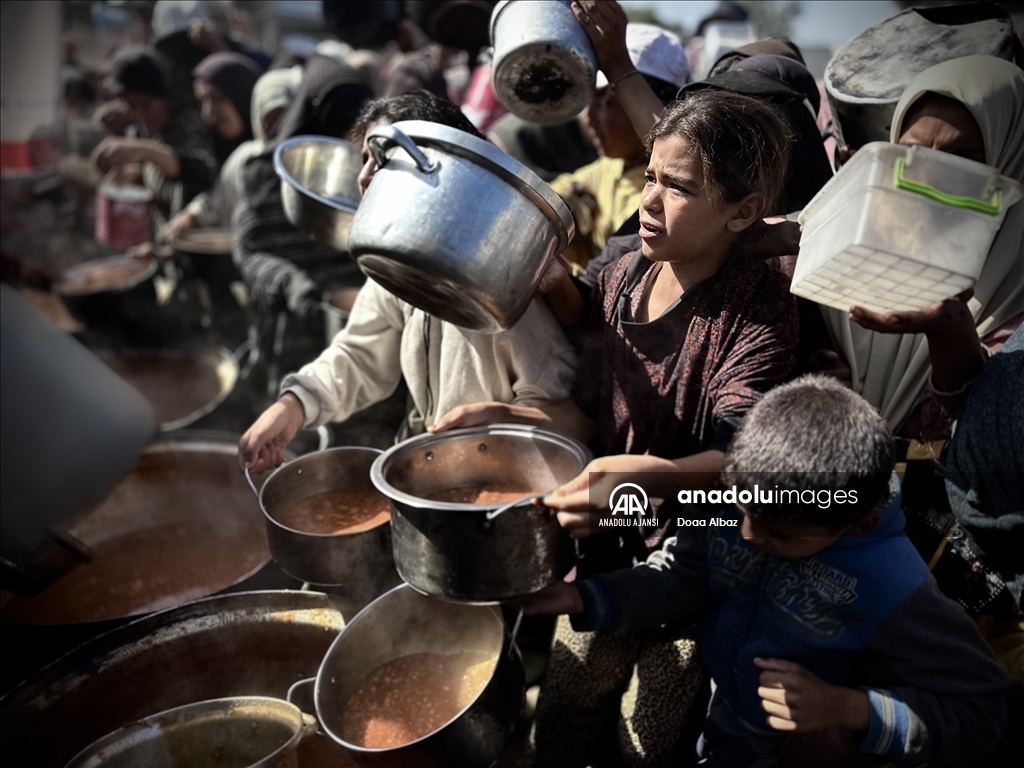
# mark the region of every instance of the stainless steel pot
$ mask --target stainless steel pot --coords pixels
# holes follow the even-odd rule
[[[357,179],[362,166],[361,149],[353,144],[339,139],[313,136],[298,136],[280,143],[274,154],[274,167],[281,179],[282,204],[287,218],[291,223],[317,240],[344,252],[349,250],[349,233],[360,197]]]
[[[509,111],[527,121],[543,124],[561,124],[573,119],[587,107],[593,96],[598,68],[596,55],[589,38],[572,13],[570,0],[555,0],[547,2],[525,2],[521,0],[503,0],[493,9],[490,26],[491,38],[494,49],[492,83],[497,97]]]
[[[493,333],[510,328],[527,308],[549,260],[565,249],[575,231],[572,216],[563,201],[532,171],[487,142],[450,127],[422,121],[410,121],[376,127],[369,135],[369,145],[379,167],[352,223],[348,246],[362,271],[396,295],[432,315],[468,329]]]
[[[312,453],[283,465],[272,473],[258,493],[259,503],[266,519],[267,532],[271,554],[285,572],[300,580],[319,585],[344,587],[339,592],[361,607],[401,581],[393,565],[390,524],[385,523],[363,532],[335,534],[316,534],[291,529],[280,523],[276,516],[298,501],[326,491],[357,488],[371,488],[370,467],[380,454],[380,450],[358,447],[339,447]]]
[[[409,766],[489,766],[500,756],[522,713],[525,699],[525,679],[521,662],[498,608],[449,604],[419,594],[402,584],[374,601],[351,620],[329,649],[317,674],[315,693],[317,715],[324,730],[363,765],[402,768]],[[477,652],[498,659],[489,681],[476,698],[452,720],[424,737],[396,748],[372,749],[346,741],[339,732],[345,706],[350,694],[370,671],[389,661],[416,653],[451,654],[457,652]]]
[[[315,675],[327,651],[344,624],[338,598],[314,592],[276,591],[235,594],[206,599],[145,617],[92,640],[57,661],[0,699],[0,752],[8,764],[60,768],[81,749],[111,731],[150,714],[200,700],[236,696],[271,696],[283,699],[293,682]]]
[[[116,373],[144,396],[153,405],[160,431],[169,432],[189,426],[216,409],[233,391],[239,377],[239,363],[234,354],[226,349],[199,350],[152,349],[144,348],[124,348],[114,351],[96,351],[97,355]]]
[[[179,768],[216,768],[227,765],[243,768],[298,768],[296,751],[300,743],[316,731],[316,720],[289,702],[274,698],[249,696],[201,701],[151,715],[113,732],[85,748],[68,763],[66,768]]]
[[[458,504],[430,500],[424,497],[446,489],[510,482],[537,495],[551,490],[580,474],[591,458],[587,449],[566,437],[540,429],[519,425],[493,425],[415,437],[388,450],[375,461],[370,473],[375,486],[392,500],[392,548],[398,573],[409,584],[423,593],[462,601],[501,602],[531,594],[562,579],[575,563],[575,549],[569,536],[558,523],[554,511],[525,502],[494,518],[493,514],[502,504]]]

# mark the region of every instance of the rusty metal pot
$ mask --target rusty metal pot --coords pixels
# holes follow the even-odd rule
[[[392,550],[397,571],[409,585],[429,595],[474,602],[500,602],[523,597],[561,580],[575,564],[575,549],[569,536],[559,524],[553,510],[533,505],[529,499],[495,518],[494,514],[503,504],[460,504],[430,500],[426,496],[447,489],[508,482],[539,496],[578,476],[592,457],[587,449],[569,438],[533,427],[518,425],[491,425],[415,437],[388,450],[376,460],[370,473],[375,486],[392,500]]]
[[[312,453],[282,465],[271,474],[258,492],[253,488],[265,517],[271,553],[283,570],[294,577],[313,584],[342,587],[341,592],[361,607],[398,583],[400,579],[394,567],[391,551],[391,528],[387,522],[361,532],[333,534],[317,534],[292,529],[278,521],[277,516],[296,502],[317,494],[335,490],[373,488],[370,478],[370,467],[380,454],[380,450],[358,447],[339,447]]]
[[[66,655],[0,699],[0,752],[9,764],[60,768],[84,747],[113,730],[152,713],[205,699],[235,696],[271,696],[283,699],[294,681],[313,676],[344,623],[338,598],[314,592],[277,591],[241,593],[210,598],[145,617],[97,638]]]
[[[316,729],[316,720],[289,702],[274,698],[249,696],[200,701],[155,714],[119,729],[96,741],[73,758],[65,768],[177,768],[182,765],[191,768],[218,768],[227,765],[243,768],[298,768],[296,752],[301,741],[313,735]]]
[[[399,585],[373,602],[350,621],[326,654],[316,678],[315,697],[317,715],[324,730],[362,765],[401,768],[408,766],[491,766],[503,751],[523,711],[525,699],[525,679],[521,660],[498,608],[463,605],[441,601],[417,593],[407,585]],[[345,740],[340,731],[345,706],[351,693],[370,671],[394,659],[420,653],[447,655],[459,652],[477,652],[497,660],[484,689],[450,721],[419,739],[395,748],[372,749]]]

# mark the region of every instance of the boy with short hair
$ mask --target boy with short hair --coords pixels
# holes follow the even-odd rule
[[[1005,701],[1010,682],[976,628],[959,605],[941,595],[924,562],[904,535],[897,488],[891,483],[894,446],[885,422],[867,402],[829,377],[809,376],[776,388],[748,413],[728,450],[723,481],[737,490],[738,504],[701,512],[701,516],[739,520],[738,527],[712,524],[666,540],[663,548],[637,567],[570,584],[558,584],[526,601],[526,612],[570,613],[576,630],[638,629],[685,621],[695,622],[702,652],[716,685],[701,746],[708,765],[770,766],[783,749],[788,734],[840,728],[862,733],[859,750],[912,764],[976,759],[995,746],[1005,725]],[[868,651],[881,659],[901,682],[886,688],[848,687]],[[777,503],[795,492],[805,503]]]

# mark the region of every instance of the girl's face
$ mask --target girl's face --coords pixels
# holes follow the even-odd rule
[[[705,181],[700,159],[684,138],[672,136],[657,139],[653,146],[640,203],[640,233],[644,256],[655,261],[678,262],[698,262],[721,255],[728,250],[737,233],[751,224],[754,217],[748,216],[749,201],[757,195],[749,195],[740,202],[730,203],[725,201],[716,185]]]
[[[589,127],[593,134],[595,147],[605,157],[621,159],[631,161],[643,157],[644,147],[624,109],[609,87],[596,90],[587,114]]]
[[[193,83],[194,93],[201,106],[202,120],[215,131],[219,137],[227,141],[232,141],[241,138],[245,132],[245,124],[243,119],[229,99],[214,85],[197,78]]]

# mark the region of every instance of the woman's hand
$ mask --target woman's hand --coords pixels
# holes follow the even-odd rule
[[[580,0],[571,4],[572,11],[590,39],[596,54],[599,68],[611,82],[635,69],[629,55],[626,43],[626,28],[628,21],[625,13],[619,4],[613,0]]]
[[[239,441],[239,461],[241,466],[255,473],[260,473],[277,466],[284,461],[284,450],[304,423],[305,417],[301,402],[292,393],[285,393],[278,401],[268,408],[246,432]]]
[[[186,209],[181,211],[162,227],[157,237],[162,243],[171,244],[178,238],[184,234],[199,226],[198,220],[191,212]]]
[[[754,664],[761,669],[758,692],[763,709],[768,713],[767,724],[777,731],[802,733],[834,728],[841,728],[853,731],[866,730],[870,722],[868,695],[861,690],[829,684],[800,665],[787,660],[754,658]]]
[[[969,289],[956,296],[931,305],[921,310],[902,311],[878,313],[859,306],[851,307],[849,314],[850,319],[866,329],[882,333],[915,334],[943,334],[952,331],[967,329],[974,331],[974,320],[967,302],[973,295],[973,289]]]
[[[929,360],[932,368],[931,382],[938,391],[955,392],[969,384],[981,371],[986,359],[968,302],[973,295],[973,288],[954,297],[934,304],[922,310],[897,312],[876,313],[861,307],[851,307],[849,318],[866,329],[882,333],[925,334],[928,341]]]

